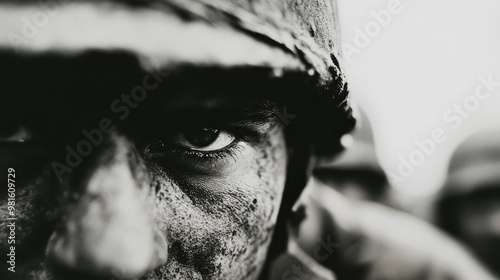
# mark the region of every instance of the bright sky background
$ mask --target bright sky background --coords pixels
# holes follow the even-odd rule
[[[371,121],[379,160],[386,172],[398,175],[399,157],[408,158],[413,151],[419,149],[413,141],[430,137],[433,130],[437,128],[443,130],[447,139],[444,143],[438,144],[432,156],[425,156],[425,161],[417,167],[412,175],[403,178],[404,182],[396,184],[396,188],[408,195],[421,198],[438,190],[443,182],[449,158],[456,147],[465,137],[478,130],[492,128],[500,129],[500,86],[496,88],[491,97],[479,102],[478,109],[471,112],[468,118],[460,117],[464,122],[454,130],[451,122],[443,120],[443,114],[457,104],[462,104],[465,98],[474,95],[475,90],[480,84],[478,77],[491,75],[494,81],[500,82],[500,0],[339,0],[339,9],[344,47],[348,44],[355,47],[357,29],[364,30],[368,27],[372,30],[369,44],[358,48],[360,52],[351,54],[349,58],[344,48],[345,65],[354,100],[367,114]],[[373,14],[388,9],[388,2],[400,3],[399,13],[392,14],[390,22],[376,31]],[[450,115],[460,116],[457,112]]]

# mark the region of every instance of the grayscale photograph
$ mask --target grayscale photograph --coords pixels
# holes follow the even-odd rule
[[[0,0],[0,271],[0,280],[500,280],[500,0],[41,0]]]

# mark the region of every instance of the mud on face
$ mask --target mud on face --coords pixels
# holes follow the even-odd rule
[[[283,124],[275,117],[276,103],[260,98],[228,98],[213,94],[197,95],[195,90],[217,92],[210,88],[198,86],[184,90],[176,97],[152,98],[134,108],[126,120],[113,117],[106,105],[114,100],[110,97],[95,97],[90,101],[76,95],[76,102],[66,103],[68,99],[51,99],[49,95],[46,102],[59,102],[59,106],[51,106],[50,112],[26,98],[18,98],[19,106],[33,110],[31,115],[50,116],[51,122],[23,120],[16,132],[2,140],[2,167],[14,164],[20,178],[16,204],[18,218],[16,275],[21,279],[172,279],[256,279],[262,269],[275,226],[284,189],[288,157]],[[77,131],[88,130],[100,143],[75,166],[69,166],[66,160],[70,149],[76,150],[83,137]],[[91,126],[108,117],[113,121],[108,131],[95,132]],[[61,179],[54,170],[54,161],[68,168]],[[71,113],[67,106],[77,104],[80,97],[82,102]],[[184,84],[172,81],[170,91]],[[8,202],[2,197],[2,206]],[[186,92],[195,92],[190,97]],[[2,236],[7,234],[2,227]]]

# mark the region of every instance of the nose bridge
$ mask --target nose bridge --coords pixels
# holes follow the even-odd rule
[[[141,183],[137,180],[142,164],[135,154],[132,144],[124,137],[112,135],[102,143],[103,147],[95,152],[90,162],[84,164],[77,180],[70,178],[72,189],[77,190],[75,201],[69,202],[63,220],[51,237],[47,249],[47,254],[50,260],[59,267],[66,269],[83,271],[95,274],[117,274],[122,278],[134,278],[141,275],[158,265],[166,261],[167,253],[167,244],[163,237],[158,234],[152,221],[151,212],[147,202],[147,190],[141,187]]]

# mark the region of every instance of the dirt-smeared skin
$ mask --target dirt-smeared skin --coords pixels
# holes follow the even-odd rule
[[[49,171],[25,188],[24,195],[19,194],[16,202],[19,207],[25,205],[24,210],[18,213],[18,223],[25,226],[17,228],[18,244],[34,242],[28,232],[35,231],[40,232],[33,250],[24,250],[16,263],[16,275],[22,279],[60,279],[46,259],[45,253],[53,259],[58,254],[91,254],[99,248],[85,250],[77,246],[88,246],[90,241],[81,236],[87,232],[97,233],[94,242],[99,242],[98,237],[112,230],[114,217],[121,217],[120,211],[136,207],[142,214],[147,213],[148,217],[139,220],[142,235],[151,236],[154,240],[144,240],[145,248],[152,242],[168,242],[168,260],[161,265],[156,266],[158,260],[151,256],[150,265],[156,268],[145,275],[143,279],[256,279],[263,265],[276,220],[286,177],[287,154],[282,126],[273,126],[259,143],[244,143],[236,154],[226,158],[210,168],[212,172],[183,172],[163,166],[160,162],[146,158],[124,137],[115,134],[107,140],[112,142],[95,152],[104,154],[103,158],[114,157],[105,153],[114,153],[113,147],[120,147],[120,154],[113,160],[97,160],[92,164],[83,164],[59,186]],[[113,168],[114,163],[129,167],[136,189],[130,190],[137,200],[129,207],[106,207],[106,200],[112,202],[122,196],[120,188],[116,186],[105,192],[85,187],[88,178],[98,178],[96,187],[106,188],[99,172],[106,168]],[[81,225],[80,235],[68,233],[69,225]],[[107,268],[111,269],[120,262],[108,261]],[[45,206],[36,208],[28,207],[34,201]],[[55,249],[59,237],[64,241],[59,249]],[[0,236],[6,237],[6,227],[1,227]],[[85,226],[89,224],[89,219],[93,222],[92,230],[87,230]],[[89,210],[85,205],[101,205]],[[88,199],[88,203],[78,204],[83,198]],[[1,205],[5,208],[6,201],[2,200]],[[102,224],[103,230],[94,224]],[[63,264],[73,268],[70,262]],[[83,223],[77,219],[87,219]],[[51,245],[47,246],[50,237]],[[131,244],[121,244],[126,247]]]
[[[181,175],[173,179],[165,174],[161,167],[156,164],[151,169],[157,185],[156,204],[156,216],[162,231],[168,234],[170,255],[166,267],[161,270],[168,279],[200,278],[205,279],[255,279],[261,269],[273,229],[284,185],[286,161],[286,153],[282,129],[276,128],[270,132],[266,141],[257,147],[244,149],[242,155],[229,159],[222,170],[215,174],[185,177]],[[156,279],[151,275],[151,279]]]

